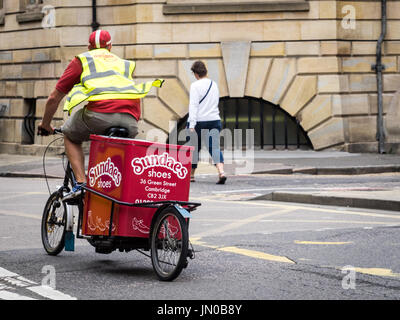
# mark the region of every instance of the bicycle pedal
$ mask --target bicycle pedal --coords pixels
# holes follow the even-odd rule
[[[194,254],[194,250],[188,249],[188,254],[187,255],[191,260],[194,259],[195,255]]]

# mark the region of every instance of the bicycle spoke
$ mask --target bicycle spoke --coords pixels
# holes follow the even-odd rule
[[[178,222],[172,223],[173,222],[168,220],[175,218],[170,216],[170,217],[164,219],[160,225],[160,229],[158,233],[158,238],[161,244],[156,246],[161,248],[157,250],[157,253],[159,260],[160,267],[164,273],[168,273],[176,267],[181,253],[181,248],[178,244],[178,240],[176,237],[178,232],[171,231],[175,228],[174,224],[179,224]]]
[[[46,205],[44,212],[42,223],[42,241],[46,251],[52,255],[56,255],[63,249],[64,245],[64,237],[66,224],[65,217],[66,213],[66,209],[65,204],[60,203],[59,200],[60,196],[58,192],[54,192],[50,197]]]

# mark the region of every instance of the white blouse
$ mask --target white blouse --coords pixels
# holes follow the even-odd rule
[[[202,78],[192,83],[190,89],[189,118],[188,116],[189,128],[194,128],[197,122],[202,121],[209,121],[220,120],[219,109],[218,107],[219,103],[219,92],[218,87],[216,82],[209,79],[210,78]],[[200,102],[206,94],[210,86],[211,82],[212,81],[212,85],[207,95],[201,103]]]

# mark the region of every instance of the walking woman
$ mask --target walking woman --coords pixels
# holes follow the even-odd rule
[[[224,172],[224,160],[223,155],[220,149],[220,140],[221,122],[219,112],[219,92],[217,84],[213,81],[207,78],[207,69],[205,65],[202,61],[197,61],[192,64],[191,70],[194,74],[196,81],[191,84],[188,122],[187,126],[189,129],[190,144],[196,148],[193,156],[191,176],[191,182],[195,181],[194,175],[196,170],[202,143],[206,144],[209,152],[218,171],[218,179],[217,184],[224,184],[227,178]]]

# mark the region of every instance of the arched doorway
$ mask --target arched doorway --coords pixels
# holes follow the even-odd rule
[[[274,149],[313,149],[312,144],[306,133],[301,127],[296,118],[291,116],[281,108],[264,100],[251,97],[237,98],[224,97],[220,99],[219,107],[223,129],[227,129],[232,131],[239,129],[239,130],[254,129],[254,147],[257,149],[263,149],[267,150]],[[188,115],[187,115],[179,121],[177,125],[178,133],[185,128]],[[242,135],[243,142],[245,143],[246,136]]]
[[[250,97],[240,98],[221,98],[219,105],[223,128],[227,128],[232,130],[237,129],[254,129],[254,144],[256,148],[265,149],[312,149],[312,145],[307,135],[296,119],[291,116],[281,108],[264,100]]]

